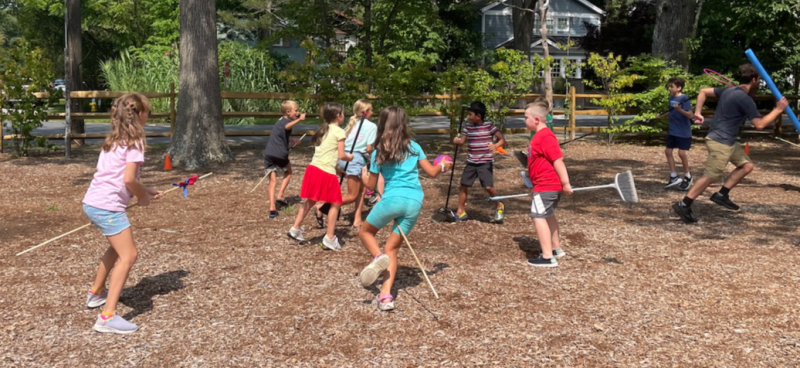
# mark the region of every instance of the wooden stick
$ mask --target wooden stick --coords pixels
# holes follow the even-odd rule
[[[783,142],[787,143],[796,147],[800,147],[800,145],[797,144],[792,142],[779,137],[776,137],[774,138]]]
[[[411,250],[412,254],[417,262],[423,274],[425,279],[433,292],[437,300],[439,298],[438,294],[435,289],[428,277],[426,272],[419,259],[411,246],[402,229],[399,225],[397,227],[410,250]]]
[[[253,193],[268,176],[270,174],[268,173],[266,174],[265,174],[251,191],[250,193]],[[296,144],[292,145],[292,147],[290,147],[290,150],[295,148],[300,142],[303,138],[307,136],[307,134],[303,134]]]
[[[23,251],[16,254],[16,257],[39,248],[54,241],[76,232],[92,225],[91,221],[90,223],[84,225],[68,232],[53,238],[35,246]],[[175,187],[162,193],[158,198],[161,198],[168,193],[180,188],[181,187]],[[198,181],[207,177],[214,173],[208,173],[198,178]],[[138,205],[138,202],[125,207],[128,209]]]

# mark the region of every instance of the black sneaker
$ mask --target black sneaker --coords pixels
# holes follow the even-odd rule
[[[677,185],[681,184],[681,179],[677,176],[672,177],[672,175],[668,180],[667,184],[663,187],[668,188],[673,187]]]
[[[711,201],[717,204],[727,208],[731,210],[737,211],[741,208],[731,201],[727,195],[723,195],[716,191],[710,198]]]
[[[558,263],[554,257],[549,259],[547,259],[543,258],[541,254],[538,258],[534,259],[529,259],[527,263],[531,266],[537,267],[548,268],[554,268],[558,266]]]
[[[269,211],[269,218],[274,218],[278,217],[279,214],[278,211]]]
[[[694,223],[699,222],[693,215],[691,208],[682,201],[678,201],[672,204],[672,208],[685,223]]]
[[[694,177],[687,178],[685,175],[679,187],[679,189],[682,191],[687,191],[689,188],[693,183],[693,181]]]

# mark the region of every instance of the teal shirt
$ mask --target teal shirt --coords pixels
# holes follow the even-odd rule
[[[382,198],[391,198],[400,197],[417,201],[421,204],[423,202],[424,194],[420,183],[418,169],[418,162],[427,158],[419,144],[411,140],[409,146],[409,153],[402,162],[385,162],[379,166],[377,162],[377,150],[372,152],[370,171],[373,174],[382,174],[385,180],[385,186]]]

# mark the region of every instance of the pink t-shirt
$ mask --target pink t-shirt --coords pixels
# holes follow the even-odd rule
[[[116,146],[107,152],[101,150],[96,169],[97,169],[89,188],[83,200],[83,203],[97,208],[109,211],[121,212],[125,210],[133,194],[129,192],[124,182],[124,176],[125,168],[127,163],[144,163],[144,153],[134,147],[128,150],[126,146]],[[139,180],[141,172],[141,165],[137,172],[136,179]]]

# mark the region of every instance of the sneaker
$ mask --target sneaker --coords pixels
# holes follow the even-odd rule
[[[553,257],[556,258],[561,258],[565,256],[566,256],[566,254],[561,247],[558,248],[553,250]]]
[[[99,294],[95,294],[89,291],[86,303],[88,308],[91,309],[97,308],[105,304],[109,290],[105,289],[103,293]]]
[[[541,254],[538,258],[534,259],[529,259],[527,263],[531,266],[537,267],[548,268],[554,268],[558,266],[558,262],[556,261],[555,257],[549,259],[545,259]]]
[[[711,201],[717,204],[732,210],[737,211],[741,208],[731,201],[727,195],[723,195],[716,191],[710,198]]]
[[[291,227],[288,233],[289,237],[295,240],[302,241],[300,242],[305,241],[304,234],[303,235],[304,232],[302,228],[301,229],[297,229],[293,227]]]
[[[114,315],[107,319],[103,319],[102,315],[98,316],[97,320],[93,327],[96,332],[106,333],[129,334],[135,332],[138,328],[136,325],[127,321],[115,313]]]
[[[278,217],[279,214],[278,211],[269,211],[269,218],[274,218]]]
[[[668,188],[673,187],[677,185],[681,184],[682,180],[677,176],[672,177],[672,175],[668,180],[667,184],[663,187]]]
[[[693,181],[694,177],[689,177],[688,179],[685,175],[679,187],[679,189],[682,191],[687,191],[689,188],[693,183]]]
[[[504,206],[502,202],[500,202],[500,208],[495,210],[497,211],[496,212],[494,217],[494,221],[497,222],[502,222],[504,218]]]
[[[373,194],[369,199],[366,204],[370,207],[372,207],[376,205],[379,200],[379,196],[377,194]]]
[[[277,198],[276,200],[276,204],[283,206],[287,206],[290,204],[283,198]]]
[[[319,244],[323,247],[328,249],[337,251],[341,250],[341,246],[339,243],[338,237],[336,236],[335,235],[333,239],[328,239],[327,236],[323,236],[323,241]]]
[[[694,223],[699,222],[693,215],[691,208],[687,206],[683,201],[678,201],[672,204],[672,208],[685,223]]]
[[[390,311],[394,309],[395,308],[394,301],[393,297],[389,294],[390,295],[384,295],[377,297],[375,301],[378,309],[381,311]]]
[[[461,222],[466,221],[468,220],[468,216],[466,212],[463,213],[459,215],[456,215],[455,220],[455,222]]]
[[[389,266],[390,260],[388,256],[384,254],[380,254],[372,260],[370,264],[363,269],[360,274],[360,279],[362,286],[366,288],[372,285],[377,279],[380,274]]]

